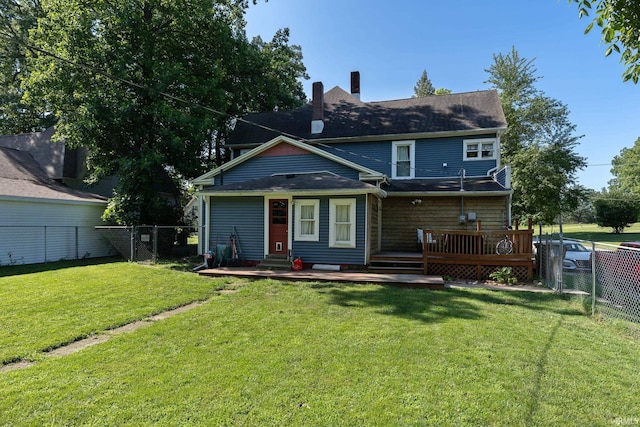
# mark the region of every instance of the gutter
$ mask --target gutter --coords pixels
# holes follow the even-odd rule
[[[387,197],[449,197],[453,196],[457,197],[464,196],[466,197],[471,196],[501,196],[510,195],[514,192],[512,190],[496,191],[466,191],[462,192],[459,190],[454,191],[446,191],[430,192],[426,191],[420,192],[391,192],[387,194]]]
[[[358,136],[327,138],[309,138],[299,137],[302,142],[311,145],[337,143],[358,141],[356,142],[384,141],[409,139],[413,140],[418,139],[428,139],[464,135],[474,136],[479,135],[497,133],[504,133],[508,127],[498,127],[496,128],[490,128],[467,130],[448,131],[417,133],[388,134],[380,135]],[[247,148],[259,146],[269,141],[230,145],[234,148]]]
[[[0,200],[23,202],[28,202],[32,203],[35,202],[41,203],[60,204],[83,205],[105,205],[109,202],[106,200],[85,200],[79,199],[75,200],[71,199],[38,198],[36,197],[20,196],[16,196],[0,195]]]
[[[373,194],[383,198],[387,197],[388,193],[382,189],[376,188],[364,190],[360,189],[346,189],[338,190],[334,189],[316,190],[284,190],[265,191],[263,190],[255,191],[246,190],[230,191],[202,190],[195,193],[199,196],[224,196],[235,197],[258,196],[267,196],[271,197],[276,196],[319,196],[326,195],[330,196],[335,195],[352,195]]]

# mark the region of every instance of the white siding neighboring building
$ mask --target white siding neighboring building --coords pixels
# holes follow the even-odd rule
[[[51,179],[28,152],[14,149],[0,147],[0,266],[37,263],[67,259],[90,258],[108,256],[115,253],[111,246],[93,226],[102,224],[101,216],[106,206],[106,198],[90,193],[71,189]]]

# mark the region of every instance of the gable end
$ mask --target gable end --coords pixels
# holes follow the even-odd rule
[[[298,155],[312,155],[309,151],[285,142],[282,142],[258,154],[256,157],[273,157],[277,156]]]

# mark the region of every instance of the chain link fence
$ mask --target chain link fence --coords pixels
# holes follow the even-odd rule
[[[564,239],[559,234],[541,236],[534,243],[539,276],[547,286],[561,293],[572,293],[586,295],[590,300],[592,314],[598,313],[604,317],[622,319],[628,321],[640,323],[640,249],[632,247],[622,246],[571,239]]]
[[[155,263],[158,259],[190,256],[198,254],[198,241],[201,234],[198,227],[188,226],[160,226],[140,225],[131,227],[123,226],[100,226],[96,227],[106,239],[108,239],[121,256],[130,261]]]
[[[12,225],[10,226],[0,226],[0,266],[30,264],[111,256],[117,254],[113,248],[93,226],[28,226]]]

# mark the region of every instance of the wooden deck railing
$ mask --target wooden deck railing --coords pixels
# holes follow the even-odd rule
[[[528,276],[532,278],[532,255],[533,231],[531,224],[527,230],[482,230],[479,223],[477,231],[439,230],[424,229],[422,241],[423,251],[423,268],[426,275],[429,263],[446,264],[463,264],[479,266],[524,266],[528,268]]]

